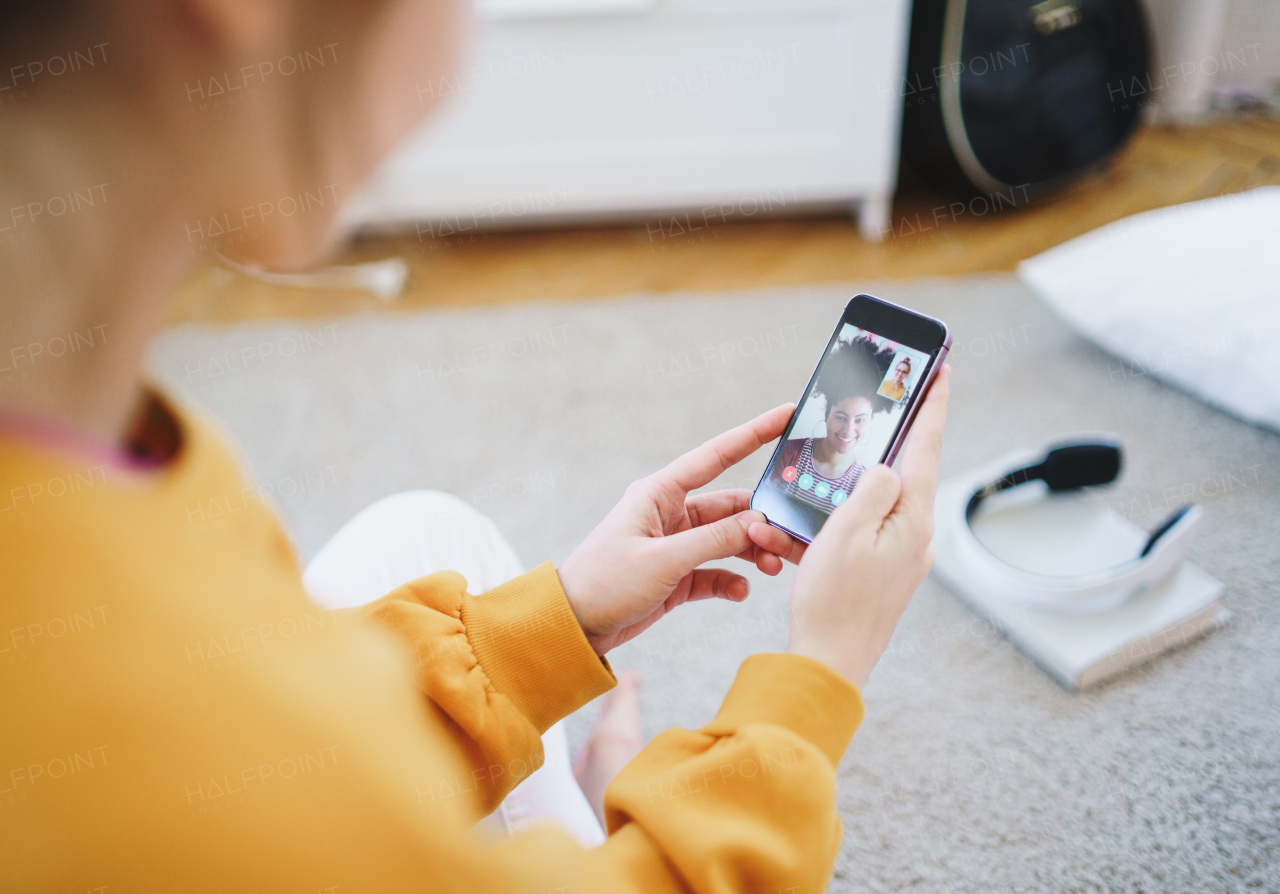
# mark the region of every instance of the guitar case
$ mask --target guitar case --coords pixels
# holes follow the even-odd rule
[[[903,97],[902,159],[926,182],[949,191],[1017,197],[1017,203],[1058,190],[1081,175],[1106,163],[1123,145],[1139,122],[1141,109],[1150,96],[1148,23],[1137,0],[915,0]]]

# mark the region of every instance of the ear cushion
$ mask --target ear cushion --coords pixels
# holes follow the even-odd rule
[[[1121,451],[1119,445],[1114,443],[1066,444],[1050,450],[1038,471],[1052,491],[1069,490],[1112,482],[1117,478],[1121,467]]]

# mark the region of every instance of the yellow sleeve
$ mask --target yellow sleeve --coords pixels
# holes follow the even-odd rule
[[[512,894],[817,894],[828,887],[843,830],[835,807],[834,770],[864,712],[857,690],[825,666],[797,655],[767,654],[748,658],[713,721],[697,731],[667,730],[624,769],[605,794],[609,836],[602,846],[586,850],[554,826],[538,826],[498,842],[456,825],[405,823],[407,816],[380,810],[393,799],[385,789],[364,790],[359,803],[328,802],[323,809],[344,845],[325,855],[324,877],[359,890],[440,892],[444,894],[502,891]],[[291,836],[286,851],[270,854],[303,877],[306,835]],[[352,839],[368,827],[377,830],[360,842]]]
[[[594,851],[513,842],[498,847],[510,854],[537,852],[540,867],[565,890],[690,890],[708,894],[742,890],[821,891],[831,876],[842,832],[835,804],[835,770],[864,714],[859,691],[823,664],[794,654],[760,654],[746,659],[714,720],[698,730],[665,730],[617,776],[604,799],[610,839]],[[480,809],[487,814],[543,760],[540,736],[551,725],[615,684],[608,662],[596,657],[564,597],[556,571],[549,562],[489,592],[472,597],[461,574],[442,573],[411,581],[363,610],[410,645],[417,658],[417,687],[470,763]],[[489,870],[498,871],[505,861],[495,854]],[[559,851],[557,859],[544,859],[549,849]]]
[[[480,596],[467,593],[465,578],[454,572],[442,572],[412,581],[360,610],[407,642],[416,658],[416,680],[428,710],[442,722],[469,762],[481,811],[487,815],[523,779],[543,764],[541,736],[551,725],[617,684],[606,660],[595,655],[570,608],[550,561]]]
[[[865,711],[857,689],[817,661],[790,654],[760,654],[746,660],[714,720],[696,732],[670,729],[657,737],[617,777],[606,792],[605,807],[610,837],[604,846],[586,854],[583,890],[634,891],[690,891],[706,894],[746,891],[803,892],[826,890],[843,830],[835,808],[834,772]]]
[[[842,832],[835,806],[835,769],[865,712],[857,689],[820,662],[790,654],[761,654],[745,660],[715,719],[697,731],[668,729],[647,746],[612,783],[606,795],[607,843],[587,852],[560,841],[552,846],[541,832],[498,846],[530,876],[545,875],[557,891],[691,891],[708,894],[755,890],[793,894],[823,890],[831,875]],[[549,563],[482,595],[469,595],[463,577],[448,571],[410,582],[364,610],[410,645],[417,658],[417,684],[429,707],[462,750],[472,767],[480,809],[489,813],[542,759],[540,735],[552,724],[616,683],[606,661],[595,656],[568,605],[553,566]],[[492,853],[488,869],[501,873],[509,861]]]
[[[534,827],[507,840],[488,843],[474,831],[450,830],[467,836],[447,844],[438,838],[427,842],[427,856],[419,867],[393,873],[377,889],[392,890],[417,878],[415,890],[523,892],[527,894],[672,894],[819,894],[829,885],[843,830],[835,807],[834,769],[864,714],[858,690],[822,664],[793,654],[763,654],[747,659],[713,721],[697,731],[672,729],[661,734],[626,767],[605,793],[609,837],[599,848],[584,849],[553,826]],[[349,864],[391,869],[384,855],[350,853]],[[457,885],[439,884],[441,874]]]
[[[835,806],[834,769],[864,714],[859,691],[826,666],[801,656],[763,653],[746,660],[714,720],[697,731],[671,729],[661,734],[626,767],[605,793],[609,838],[599,847],[586,851],[552,827],[534,828],[505,841],[460,853],[470,890],[497,890],[538,894],[713,894],[817,894],[827,889],[843,832]]]

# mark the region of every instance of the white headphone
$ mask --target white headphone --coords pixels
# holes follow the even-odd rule
[[[1051,493],[1114,482],[1120,470],[1121,450],[1114,437],[1096,440],[1059,444],[1045,451],[1010,457],[1000,466],[1007,471],[979,472],[950,491],[948,503],[938,508],[949,516],[945,521],[953,533],[953,549],[970,576],[994,595],[1026,606],[1073,614],[1087,614],[1109,610],[1169,577],[1182,563],[1203,511],[1193,503],[1179,508],[1153,529],[1138,556],[1111,568],[1074,576],[1047,575],[1017,568],[996,557],[976,538],[970,524],[980,504],[990,496],[1036,481],[1043,481]]]

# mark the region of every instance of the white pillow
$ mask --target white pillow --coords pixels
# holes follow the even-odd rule
[[[1110,366],[1113,378],[1141,375],[1156,375],[1243,419],[1280,431],[1280,187],[1271,187],[1138,214],[1088,233],[1020,263],[1018,276],[1079,332],[1118,357]]]

